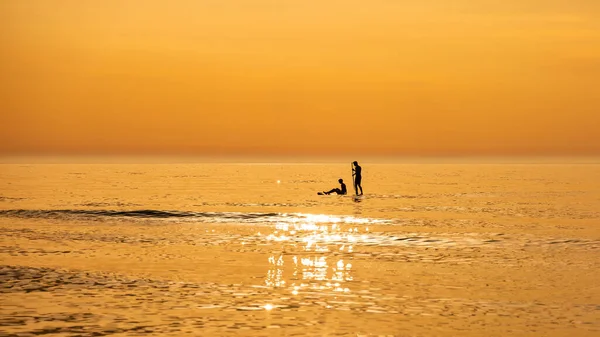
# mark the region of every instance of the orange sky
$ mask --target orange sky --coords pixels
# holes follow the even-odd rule
[[[600,0],[421,0],[417,1],[210,0],[4,0],[0,2],[0,154],[128,154],[374,154],[436,155],[441,154],[600,154]]]

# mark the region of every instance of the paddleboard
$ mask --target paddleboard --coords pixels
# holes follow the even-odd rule
[[[328,195],[347,197],[352,197],[355,201],[357,200],[361,200],[365,199],[365,196],[363,195],[355,195],[349,194],[341,195],[334,193],[332,193]],[[317,195],[323,196],[328,194],[326,194],[322,192],[318,192]]]

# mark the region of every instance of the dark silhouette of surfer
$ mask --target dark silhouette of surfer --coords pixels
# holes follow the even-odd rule
[[[335,193],[339,195],[343,195],[347,194],[347,190],[346,185],[343,181],[344,180],[340,178],[338,181],[340,184],[340,188],[333,188],[333,189],[329,191],[320,192],[317,194],[322,195],[328,195],[332,193]]]
[[[353,171],[354,181],[354,187],[357,195],[364,195],[363,194],[363,190],[361,185],[362,177],[362,170],[361,166],[359,166],[357,160],[353,162],[354,167],[352,171]],[[358,192],[359,188],[360,190],[360,194]]]

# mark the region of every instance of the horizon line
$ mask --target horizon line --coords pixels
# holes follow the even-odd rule
[[[536,163],[555,164],[566,163],[571,164],[575,163],[590,164],[600,163],[600,154],[580,155],[549,154],[537,155],[522,154],[502,155],[481,155],[471,154],[449,155],[247,155],[234,155],[230,154],[210,155],[145,154],[40,154],[34,155],[30,154],[8,155],[0,154],[0,164],[81,164],[156,163],[251,163],[262,163],[269,164],[284,163],[288,164],[297,163],[326,163],[330,164],[351,162],[355,160],[374,164],[383,163],[510,163]]]

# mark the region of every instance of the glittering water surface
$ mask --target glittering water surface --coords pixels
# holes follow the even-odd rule
[[[600,295],[597,286],[600,246],[600,165],[419,165],[365,164],[365,196],[359,199],[348,196],[317,196],[315,192],[330,188],[340,176],[349,180],[348,165],[318,164],[288,164],[84,165],[60,164],[54,165],[0,165],[0,224],[3,235],[0,241],[0,325],[2,334],[95,336],[112,334],[201,335],[499,335],[592,336],[600,333]]]

